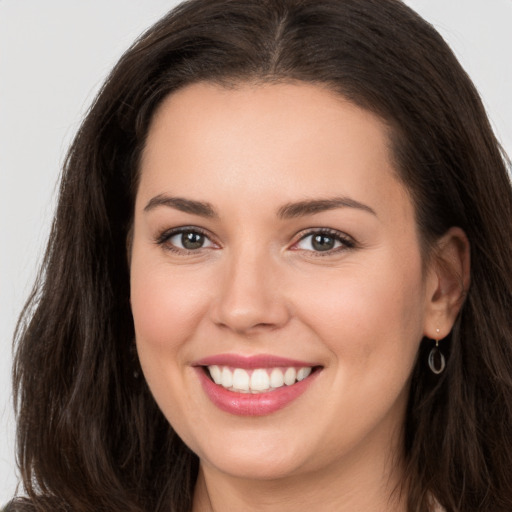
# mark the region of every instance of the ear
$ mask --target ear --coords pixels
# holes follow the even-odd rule
[[[426,316],[425,314],[424,336],[433,339],[442,339],[448,335],[451,330],[466,296],[470,281],[470,246],[466,234],[461,228],[451,227],[437,242],[429,266],[427,275]]]

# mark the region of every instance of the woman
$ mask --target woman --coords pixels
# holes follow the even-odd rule
[[[319,0],[195,0],[178,7],[137,41],[116,66],[79,131],[68,156],[44,272],[19,327],[15,374],[18,408],[19,461],[28,498],[13,504],[13,510],[141,510],[209,511],[228,510],[503,511],[511,509],[510,468],[512,341],[511,317],[512,191],[504,160],[473,86],[438,33],[397,0]]]

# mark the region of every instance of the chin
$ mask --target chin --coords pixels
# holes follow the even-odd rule
[[[262,444],[255,443],[247,444],[234,443],[227,447],[225,443],[217,445],[218,449],[212,450],[211,445],[204,451],[199,451],[200,461],[222,473],[243,479],[268,480],[281,479],[297,473],[304,464],[304,457],[299,454],[291,447],[285,448],[282,443]]]

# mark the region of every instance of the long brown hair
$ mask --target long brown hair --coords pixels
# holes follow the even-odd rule
[[[512,191],[505,158],[494,136],[475,88],[439,34],[399,0],[192,0],[179,6],[146,32],[122,57],[91,107],[69,151],[62,178],[58,206],[42,270],[18,325],[14,378],[18,425],[18,461],[28,498],[14,504],[16,510],[66,511],[189,512],[198,466],[197,457],[182,443],[157,407],[141,375],[133,348],[134,332],[129,302],[129,279],[126,245],[131,223],[139,160],[151,117],[163,99],[178,88],[203,80],[229,84],[245,81],[302,81],[321,84],[382,117],[391,127],[397,172],[412,195],[426,255],[432,242],[454,225],[464,229],[471,243],[472,284],[446,347],[447,369],[439,378],[430,373],[425,361],[432,342],[424,339],[413,375],[404,434],[404,449],[407,479],[404,483],[409,512],[428,512],[431,495],[449,512],[512,511]]]

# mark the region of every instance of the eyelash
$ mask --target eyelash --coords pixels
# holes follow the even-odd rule
[[[325,236],[331,238],[340,243],[340,246],[323,251],[318,251],[303,249],[306,252],[311,253],[311,256],[316,257],[320,257],[329,256],[341,252],[356,248],[356,243],[353,238],[337,230],[326,228],[318,228],[316,229],[311,229],[304,233],[302,233],[298,241],[293,244],[292,248],[308,238],[316,235]],[[292,250],[301,250],[299,247]]]
[[[343,251],[355,248],[357,243],[351,237],[337,230],[325,228],[318,228],[316,229],[311,229],[306,232],[301,234],[298,240],[292,245],[291,249],[297,251],[301,250],[310,253],[316,257],[321,257],[331,255]],[[202,235],[213,245],[216,243],[211,240],[210,235],[204,230],[195,226],[183,226],[185,227],[174,228],[163,232],[156,238],[155,242],[157,245],[165,247],[166,250],[180,254],[197,254],[200,250],[208,247],[200,247],[197,249],[189,249],[177,247],[169,242],[172,237],[186,233],[192,233]],[[308,238],[316,235],[325,236],[331,238],[340,243],[340,246],[323,251],[319,251],[296,248],[297,245]]]
[[[169,242],[172,237],[186,233],[192,233],[202,235],[214,245],[216,245],[211,240],[211,236],[204,230],[195,226],[185,226],[183,227],[175,228],[162,232],[155,240],[156,244],[165,248],[165,249],[178,254],[197,254],[202,247],[194,250],[177,247]]]

